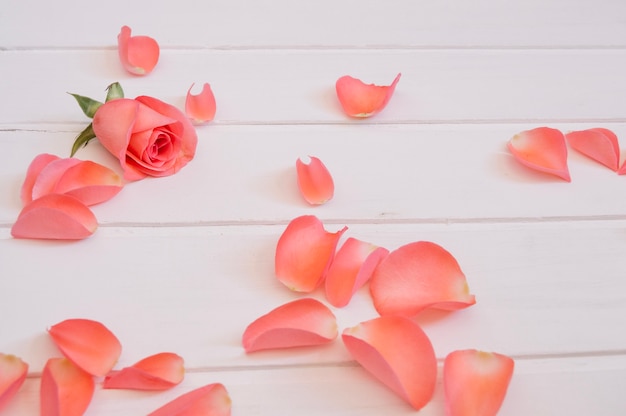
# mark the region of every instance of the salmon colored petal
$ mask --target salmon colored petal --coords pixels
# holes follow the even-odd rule
[[[372,275],[374,270],[381,260],[387,256],[389,252],[387,249],[350,237],[345,242],[337,252],[329,268],[325,281],[325,290],[328,301],[335,307],[342,307],[347,305],[356,291],[368,281]]]
[[[369,117],[379,112],[386,106],[390,99],[401,76],[400,72],[390,86],[379,86],[372,84],[366,84],[359,80],[347,75],[338,79],[336,83],[336,91],[338,99],[346,114],[352,117],[361,118]]]
[[[157,64],[159,58],[160,50],[158,43],[152,38],[147,36],[131,36],[131,29],[127,26],[123,26],[118,37],[118,49],[120,61],[126,70],[131,73],[137,75],[145,75],[151,72]]]
[[[50,162],[40,171],[33,185],[32,192],[32,200],[35,200],[45,195],[53,193],[60,193],[55,191],[55,187],[59,180],[68,169],[82,162],[75,158],[62,158]]]
[[[342,335],[343,342],[354,359],[380,381],[415,408],[419,410],[431,400],[435,388],[437,373],[437,363],[433,347],[428,337],[418,325],[409,319],[398,316],[388,316],[374,319],[345,330]]]
[[[245,351],[249,353],[260,350],[286,348],[318,345],[330,342],[336,338],[338,334],[336,319],[331,310],[316,299],[304,298],[283,305],[273,310],[251,323],[243,333],[243,344]]]
[[[231,416],[231,399],[225,387],[220,383],[214,383],[191,391],[182,395],[151,413],[148,416]]]
[[[82,162],[67,169],[59,179],[54,189],[54,193],[61,193],[70,195],[76,198],[88,206],[107,201],[120,192],[123,187],[123,182],[121,177],[112,170],[104,166],[91,161],[80,161]]]
[[[16,394],[24,382],[26,378],[29,366],[18,357],[8,354],[0,353],[0,411]]]
[[[72,196],[57,194],[49,194],[33,201],[23,208],[11,230],[11,235],[15,238],[42,239],[73,240],[83,239],[92,235],[98,227],[97,221],[93,213],[82,203]]]
[[[615,171],[618,171],[619,164],[620,152],[617,136],[612,131],[602,128],[593,128],[585,130],[567,133],[565,136],[569,144],[572,148],[606,166]]]
[[[69,360],[65,358],[52,358],[47,361],[43,371],[41,381],[40,396],[41,416],[80,416],[84,414],[92,399],[95,388],[95,384],[93,376],[80,369]]]
[[[618,174],[621,175],[625,175],[626,173],[626,161],[624,161],[624,162],[618,171]]]
[[[558,130],[546,127],[540,127],[534,129],[521,132],[512,137],[507,145],[509,150],[518,161],[529,168],[557,176],[569,182],[571,181],[567,163],[567,148],[564,135]]]
[[[470,294],[466,278],[455,258],[447,251],[436,243],[420,241],[405,245],[391,252],[376,268],[370,282],[370,290],[376,310],[382,315],[400,315],[408,317],[414,316],[424,309],[431,307],[447,310],[454,310],[467,307],[475,303],[475,296]]]
[[[327,232],[322,223],[316,216],[306,215],[295,218],[291,221],[279,239],[276,250],[275,259],[275,273],[279,281],[292,290],[300,292],[310,292],[320,285],[334,256],[337,243],[341,236],[347,229],[346,227],[334,233]]]
[[[34,185],[41,171],[50,163],[56,160],[60,159],[57,155],[45,154],[40,154],[33,159],[27,170],[26,177],[21,189],[20,197],[23,205],[26,205],[33,200],[32,193]]]
[[[202,91],[197,95],[192,94],[191,91],[194,85],[193,83],[188,91],[186,96],[185,109],[187,117],[196,123],[202,124],[213,120],[216,112],[216,103],[214,95],[209,84],[208,83],[204,83]]]
[[[316,205],[320,205],[329,201],[334,196],[334,183],[329,171],[318,157],[309,156],[310,160],[308,164],[304,162],[299,158],[296,162],[297,178],[298,187],[303,197],[309,204]]]
[[[86,319],[68,319],[50,327],[48,331],[56,345],[69,360],[88,373],[97,376],[105,376],[115,365],[121,353],[121,345],[118,339],[109,329],[99,322]]]
[[[118,371],[111,371],[105,378],[102,388],[109,389],[161,390],[166,390],[179,384],[184,378],[185,371],[183,358],[176,354],[166,352],[147,357],[131,366]]]
[[[452,416],[495,416],[503,403],[514,369],[514,360],[507,356],[495,353],[473,350],[460,350],[449,353],[444,362],[443,375],[444,391],[447,415]]]

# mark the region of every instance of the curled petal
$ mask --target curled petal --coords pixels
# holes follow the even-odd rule
[[[59,180],[68,169],[82,162],[78,159],[74,158],[63,158],[52,161],[45,166],[39,173],[33,185],[32,192],[32,199],[35,200],[45,195],[53,193],[60,193],[55,191],[55,188]]]
[[[335,253],[335,249],[341,236],[347,229],[346,227],[334,233],[327,232],[319,219],[311,214],[295,218],[291,221],[281,236],[277,244],[275,259],[275,272],[278,279],[290,289],[299,292],[311,292],[322,282]]]
[[[110,169],[104,166],[91,161],[81,161],[80,163],[70,167],[65,172],[59,179],[53,191],[57,193],[67,194],[76,198],[88,206],[107,201],[117,194],[123,187],[122,178],[116,173]]]
[[[47,361],[42,374],[40,394],[41,416],[82,416],[90,404],[95,388],[95,384],[93,376],[80,369],[69,360],[65,358],[52,358]]]
[[[297,178],[298,187],[304,199],[310,204],[315,205],[321,205],[332,199],[334,192],[334,182],[326,166],[316,157],[310,156],[309,164],[304,162],[299,158],[296,162]]]
[[[151,413],[147,416],[195,416],[199,415],[222,416],[231,416],[231,399],[225,387],[220,383],[213,383],[191,391],[182,395]]]
[[[33,201],[23,208],[11,230],[11,235],[16,238],[43,239],[74,240],[87,238],[94,233],[98,225],[94,214],[82,203],[72,196],[57,194],[49,194]]]
[[[194,85],[193,83],[187,92],[185,106],[186,115],[193,121],[200,124],[209,122],[213,120],[216,112],[216,103],[214,95],[209,84],[208,83],[204,83],[202,91],[197,95],[193,95],[191,91]]]
[[[24,382],[26,378],[29,366],[18,357],[8,354],[0,353],[0,411],[16,394]]]
[[[369,117],[379,112],[386,106],[390,99],[401,76],[400,72],[390,86],[379,86],[372,84],[366,84],[359,80],[347,75],[338,79],[336,83],[336,91],[338,99],[346,114],[352,117],[361,118]]]
[[[569,144],[572,148],[615,171],[618,171],[620,152],[617,136],[610,130],[603,128],[593,128],[585,130],[567,133],[565,136]]]
[[[68,319],[50,327],[48,331],[53,340],[62,353],[77,366],[89,374],[97,376],[104,376],[113,368],[121,353],[121,344],[115,335],[100,322],[86,319]]]
[[[430,340],[420,327],[410,319],[398,316],[389,316],[374,319],[344,330],[342,337],[344,344],[355,360],[380,381],[402,398],[418,410],[428,403],[433,395],[435,387],[437,374],[437,365],[435,353]]]
[[[118,49],[120,61],[126,70],[131,73],[137,75],[145,75],[151,72],[158,62],[160,51],[158,43],[153,38],[146,36],[131,36],[131,29],[127,26],[123,26],[118,37]]]
[[[567,163],[567,147],[565,141],[564,135],[558,130],[546,127],[541,127],[521,132],[510,139],[507,145],[509,150],[518,161],[529,168],[557,176],[569,182],[571,181]]]
[[[41,171],[50,163],[60,159],[58,156],[44,153],[36,156],[32,161],[27,170],[26,178],[22,186],[20,195],[23,205],[26,205],[33,200],[32,194],[34,185]]]
[[[408,317],[414,316],[425,308],[431,307],[448,310],[454,310],[467,307],[475,303],[475,296],[470,294],[466,278],[455,258],[447,251],[435,243],[422,241],[405,245],[391,252],[376,268],[370,282],[370,290],[376,310],[382,315],[400,315]]]
[[[283,305],[273,310],[251,323],[243,333],[243,344],[245,351],[249,353],[260,350],[286,348],[318,345],[330,342],[336,338],[338,334],[336,319],[330,309],[315,299],[304,298]]]
[[[185,372],[183,359],[179,355],[166,352],[147,357],[131,366],[118,371],[111,371],[105,378],[102,388],[109,389],[161,390],[166,390],[182,382]]]
[[[473,350],[460,350],[449,353],[444,362],[443,375],[444,391],[447,415],[454,416],[495,416],[503,403],[514,369],[514,360],[507,356],[495,353]]]
[[[387,256],[389,252],[387,249],[350,237],[345,242],[337,252],[329,268],[325,281],[325,290],[327,299],[333,306],[342,307],[347,305],[356,291],[369,280],[374,270],[381,260]]]

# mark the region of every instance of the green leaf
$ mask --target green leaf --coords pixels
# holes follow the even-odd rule
[[[74,97],[78,103],[83,112],[87,117],[92,118],[97,110],[102,104],[102,103],[96,100],[90,98],[76,94],[69,93]]]
[[[106,88],[107,92],[106,101],[107,102],[111,100],[122,98],[124,98],[124,93],[122,88],[119,82],[116,82],[111,84]]]
[[[76,152],[82,147],[85,147],[89,141],[96,137],[94,132],[92,123],[90,123],[77,137],[72,147],[71,153],[70,157],[73,157]]]

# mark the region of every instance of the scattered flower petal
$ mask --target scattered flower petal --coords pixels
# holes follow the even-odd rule
[[[379,112],[386,106],[394,92],[396,85],[400,81],[401,74],[399,73],[390,86],[379,86],[372,84],[366,84],[359,80],[347,75],[338,79],[336,83],[336,90],[339,101],[346,114],[352,117],[361,118],[369,117]]]
[[[151,413],[147,416],[198,416],[202,415],[213,416],[231,416],[231,399],[225,387],[220,383],[214,383],[191,391],[182,395]]]
[[[57,194],[49,194],[31,202],[23,208],[11,230],[11,235],[15,238],[42,239],[73,240],[83,239],[92,235],[98,227],[97,221],[93,213],[82,203],[72,196]]]
[[[297,178],[298,187],[302,195],[307,202],[312,205],[320,205],[329,201],[334,196],[334,183],[329,171],[318,157],[309,156],[310,160],[308,164],[304,162],[299,158],[296,162]]]
[[[356,291],[368,281],[372,275],[375,268],[389,253],[387,249],[350,237],[345,242],[337,252],[329,268],[325,281],[325,290],[327,299],[334,307],[342,307],[347,305]]]
[[[123,26],[118,37],[118,47],[119,57],[122,64],[127,71],[135,75],[145,75],[151,72],[158,62],[160,51],[158,43],[153,38],[146,36],[131,36],[131,29],[127,26]]]
[[[389,316],[374,319],[345,330],[342,335],[343,342],[354,359],[368,371],[398,395],[418,410],[428,403],[433,395],[435,387],[437,374],[437,363],[433,347],[429,339],[422,329],[410,319],[398,316]]]
[[[295,218],[291,221],[281,236],[277,244],[275,259],[275,273],[279,281],[292,290],[300,292],[310,292],[320,285],[334,256],[337,243],[341,236],[347,229],[346,227],[334,233],[327,232],[322,223],[316,216],[306,215]]]
[[[40,395],[41,416],[82,416],[88,407],[92,399],[95,388],[95,383],[92,376],[76,366],[69,360],[65,358],[51,358],[47,362],[42,373]]]
[[[580,131],[574,131],[566,134],[565,136],[569,144],[572,148],[615,171],[618,171],[620,154],[619,146],[617,136],[610,130],[603,128],[593,128]]]
[[[121,353],[121,344],[114,334],[100,322],[86,319],[68,319],[50,327],[48,331],[56,345],[69,360],[89,374],[97,376],[105,376],[115,365]]]
[[[26,378],[29,366],[18,357],[8,354],[0,353],[0,411],[16,394],[24,382]]]
[[[512,137],[507,145],[509,150],[518,161],[529,168],[557,176],[569,182],[571,181],[567,163],[567,147],[565,141],[564,135],[558,130],[546,127],[541,127],[521,132]]]
[[[59,158],[61,159],[51,161],[40,171],[32,187],[32,200],[35,200],[43,196],[53,193],[60,193],[55,191],[56,185],[64,173],[70,168],[80,163],[81,161],[75,158]]]
[[[53,161],[60,159],[58,156],[45,153],[36,156],[31,162],[27,170],[26,177],[22,186],[20,195],[23,205],[26,205],[33,200],[32,194],[34,185],[40,173],[47,165]]]
[[[443,378],[447,416],[495,416],[503,403],[514,369],[514,361],[510,357],[495,353],[473,350],[459,350],[449,354],[444,361]]]
[[[626,161],[624,161],[624,162],[618,171],[618,174],[621,175],[625,175],[626,173]]]
[[[89,206],[104,202],[110,199],[119,193],[123,187],[123,182],[121,177],[116,173],[107,167],[91,161],[81,161],[80,163],[68,168],[65,172],[59,179],[53,192],[65,194],[75,197],[86,205]]]
[[[200,124],[209,122],[213,120],[216,112],[216,103],[214,95],[209,84],[208,83],[204,83],[202,91],[197,95],[193,95],[191,91],[194,85],[193,83],[187,92],[185,106],[186,115],[194,122]]]
[[[185,372],[183,358],[176,354],[166,352],[147,357],[129,367],[124,368],[118,371],[111,371],[105,378],[102,388],[109,389],[161,390],[166,390],[179,384],[183,380]]]
[[[290,302],[272,310],[251,323],[243,333],[243,345],[246,353],[262,350],[318,345],[327,343],[335,339],[338,334],[336,319],[330,309],[316,299],[305,298]]]
[[[447,310],[454,310],[464,308],[475,304],[475,296],[470,294],[466,278],[455,258],[441,246],[431,242],[420,241],[405,245],[391,252],[376,268],[370,282],[370,290],[376,310],[382,315],[400,315],[408,317],[414,316],[425,308],[432,307]]]

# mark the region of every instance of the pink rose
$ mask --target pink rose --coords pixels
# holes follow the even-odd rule
[[[138,180],[148,176],[168,176],[177,172],[194,157],[197,143],[197,135],[193,126],[186,116],[175,107],[152,97],[142,96],[133,99],[123,98],[109,101],[102,105],[96,112],[93,119],[93,129],[96,136],[105,148],[119,160],[126,180]]]

